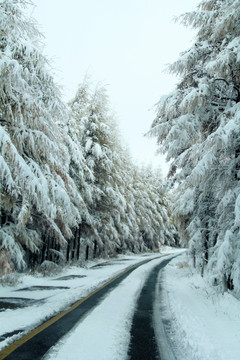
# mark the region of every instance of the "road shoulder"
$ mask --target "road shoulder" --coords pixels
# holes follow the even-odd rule
[[[210,286],[200,275],[196,274],[188,264],[188,259],[186,254],[184,254],[175,259],[164,269],[163,280],[165,291],[165,301],[172,313],[172,336],[176,343],[181,344],[179,349],[184,355],[183,359],[210,360],[239,360],[240,346],[239,336],[240,332],[240,302],[229,293],[220,294],[215,288]]]

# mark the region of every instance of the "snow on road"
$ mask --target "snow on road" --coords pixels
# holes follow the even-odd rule
[[[85,268],[75,267],[66,267],[61,274],[47,277],[39,276],[21,275],[19,284],[14,287],[0,286],[0,297],[18,297],[44,300],[24,308],[10,309],[0,312],[0,348],[2,348],[21,335],[3,338],[2,335],[20,329],[26,332],[40,324],[44,320],[64,309],[77,300],[84,297],[114,276],[118,274],[128,267],[145,259],[154,259],[148,263],[136,269],[113,290],[109,293],[107,297],[47,353],[44,359],[49,360],[59,359],[72,360],[78,359],[80,354],[83,360],[126,360],[129,342],[131,323],[137,299],[145,280],[152,269],[161,260],[153,258],[158,254],[146,254],[135,256],[121,256],[116,259],[91,263]],[[191,269],[187,264],[186,254],[181,254],[164,269],[162,278],[163,290],[163,300],[172,324],[171,334],[172,342],[179,360],[239,360],[240,348],[240,302],[229,293],[218,294],[214,288],[210,288],[200,276],[193,273]],[[68,289],[28,290],[19,290],[30,286],[60,286],[68,287]],[[167,248],[161,254],[169,253],[173,255],[180,251]],[[66,280],[57,280],[58,277],[73,275],[78,277]]]
[[[118,360],[127,358],[128,347],[130,340],[130,334],[131,324],[135,308],[136,301],[148,274],[162,260],[158,258],[138,268],[134,271],[116,288],[82,321],[73,330],[60,340],[58,344],[50,350],[49,354],[44,357],[44,360],[71,360],[81,358],[85,360]]]
[[[85,268],[74,266],[66,267],[61,274],[49,276],[45,277],[39,274],[32,275],[26,274],[19,275],[19,283],[15,286],[0,286],[0,298],[25,298],[39,301],[24,308],[8,309],[4,311],[0,311],[0,350],[21,336],[37,326],[50,317],[67,308],[74,302],[84,297],[130,266],[144,260],[153,259],[162,254],[149,254],[120,256],[116,259],[100,260],[96,262],[88,262]],[[59,277],[73,275],[76,277],[68,280],[59,280]],[[18,330],[23,330],[18,334],[8,337],[3,336]],[[162,253],[163,254],[170,250],[166,248]],[[48,289],[38,288],[42,286],[51,288]],[[120,304],[125,300],[119,299]],[[33,290],[28,288],[35,286]],[[60,288],[62,287],[68,287],[68,289]],[[137,297],[137,287],[135,289]],[[144,281],[142,276],[141,281]],[[129,297],[125,295],[125,298]]]

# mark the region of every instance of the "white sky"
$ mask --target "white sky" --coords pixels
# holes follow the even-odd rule
[[[180,52],[189,48],[194,35],[193,31],[173,22],[174,16],[193,10],[200,0],[73,0],[32,0],[36,7],[31,13],[40,25],[40,31],[45,35],[45,54],[52,59],[57,82],[63,86],[64,99],[69,100],[73,97],[78,87],[87,72],[92,78],[93,82],[102,82],[107,85],[108,92],[112,106],[117,115],[119,126],[124,139],[128,144],[133,157],[139,162],[151,163],[155,166],[161,166],[162,160],[160,156],[155,156],[156,146],[156,141],[145,138],[142,135],[148,131],[154,118],[153,105],[159,100],[160,96],[167,93],[173,89],[177,80],[163,72],[167,64],[176,60]]]

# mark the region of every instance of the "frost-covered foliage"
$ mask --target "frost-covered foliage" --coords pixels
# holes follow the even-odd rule
[[[135,206],[136,218],[139,229],[145,245],[148,248],[153,250],[160,247],[161,244],[174,245],[177,239],[174,229],[170,222],[168,212],[167,199],[161,191],[161,184],[159,181],[159,175],[150,168],[152,167],[143,167],[139,170],[135,168],[134,174],[133,191],[135,202]]]
[[[170,72],[178,75],[181,79],[175,91],[168,95],[161,98],[157,108],[157,115],[152,125],[150,134],[157,137],[158,143],[161,151],[167,154],[167,159],[172,161],[169,177],[169,184],[175,184],[175,198],[174,215],[180,226],[183,242],[188,244],[195,264],[203,274],[205,267],[214,282],[222,284],[230,289],[240,290],[239,196],[240,192],[240,100],[239,92],[240,84],[240,11],[239,1],[233,0],[209,0],[201,2],[196,11],[182,15],[180,19],[184,25],[191,26],[198,30],[195,44],[190,49],[181,54],[178,60],[169,67]]]
[[[106,90],[102,87],[97,87],[95,91],[91,91],[87,81],[80,85],[75,97],[70,103],[75,123],[79,132],[79,139],[88,171],[86,178],[86,184],[83,196],[89,210],[90,222],[81,224],[81,237],[86,240],[86,257],[89,257],[89,248],[92,244],[93,257],[99,254],[113,254],[128,250],[137,252],[149,249],[154,250],[158,249],[161,243],[174,242],[171,226],[168,219],[165,202],[160,203],[159,181],[149,169],[140,170],[133,164],[128,155],[123,149],[120,143],[116,124],[109,108]]]
[[[167,217],[167,204],[159,190],[159,182],[150,171],[145,174],[134,165],[120,143],[116,125],[110,110],[105,89],[101,86],[92,91],[86,78],[80,86],[75,97],[68,106],[63,103],[58,88],[54,82],[46,57],[42,53],[40,45],[41,36],[32,20],[24,16],[23,9],[30,4],[25,0],[0,0],[0,201],[0,275],[9,273],[16,267],[33,266],[43,263],[43,267],[53,263],[85,259],[105,255],[113,255],[128,250],[136,252],[146,250],[156,250],[162,242],[169,243],[174,238],[174,230]]]
[[[40,36],[33,22],[23,16],[21,7],[26,5],[26,1],[1,0],[0,5],[0,31],[1,35],[0,44],[0,74],[1,78],[0,85],[0,168],[1,225],[0,234],[1,248],[9,252],[18,266],[24,266],[23,248],[27,248],[33,253],[39,251],[40,246],[47,234],[55,239],[56,243],[63,245],[67,237],[71,236],[71,228],[78,222],[80,217],[77,207],[80,201],[76,186],[68,174],[70,160],[61,129],[57,124],[63,122],[67,115],[65,108],[60,99],[59,92],[49,72],[47,61],[39,49],[38,43]]]

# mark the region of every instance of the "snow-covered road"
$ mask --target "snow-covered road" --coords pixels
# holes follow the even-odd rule
[[[62,274],[49,277],[24,275],[20,276],[18,285],[14,287],[0,287],[0,296],[3,301],[5,297],[17,298],[28,298],[28,306],[24,308],[6,309],[0,313],[0,346],[3,348],[50,317],[68,307],[77,300],[84,297],[110,279],[132,265],[145,259],[154,259],[136,269],[112,291],[83,319],[45,355],[44,360],[62,359],[77,360],[80,355],[82,360],[126,360],[130,339],[130,331],[138,297],[150,272],[161,261],[154,258],[157,254],[145,254],[140,256],[122,256],[117,259],[88,264],[87,268],[71,267],[65,268]],[[240,307],[239,302],[229,294],[218,295],[208,288],[201,278],[191,273],[191,269],[187,266],[184,253],[169,263],[158,281],[162,288],[161,303],[164,318],[172,325],[167,330],[167,336],[170,340],[178,360],[239,360],[240,346]],[[164,259],[171,257],[179,251],[166,249],[162,254]],[[155,314],[155,329],[160,325],[160,317]],[[19,334],[10,335],[17,330],[21,330]]]
[[[96,307],[93,310],[87,317],[68,334],[60,340],[58,344],[51,349],[44,359],[55,359],[60,360],[71,359],[77,359],[80,353],[83,360],[89,360],[113,360],[126,359],[130,340],[130,333],[133,315],[136,305],[136,301],[148,274],[155,266],[161,262],[159,258],[141,266],[135,270],[116,288]]]
[[[48,277],[23,275],[19,279],[19,284],[14,287],[2,287],[0,290],[0,295],[3,307],[4,302],[7,298],[11,298],[12,303],[16,302],[16,298],[23,300],[25,298],[27,307],[21,307],[13,309],[8,308],[1,313],[0,344],[2,348],[17,339],[60,311],[64,310],[75,301],[86,296],[111,278],[130,266],[144,260],[151,260],[162,254],[145,254],[138,256],[122,256],[117,259],[110,260],[105,262],[89,263],[87,268],[72,267],[66,268],[62,275]],[[109,358],[120,358],[119,353],[123,347],[126,351],[129,339],[129,327],[131,323],[132,316],[137,298],[145,279],[149,272],[160,259],[151,261],[151,262],[136,270],[128,276],[128,282],[123,281],[118,288],[93,311],[94,315],[97,308],[103,318],[99,322],[97,314],[93,321],[94,327],[86,325],[89,321],[91,324],[92,313],[85,319],[77,329],[83,332],[88,340],[80,342],[82,347],[87,346],[90,358],[92,358],[91,351],[97,351],[99,359],[99,350],[103,345],[106,349],[103,353],[103,358],[107,359],[107,349],[114,349],[117,353],[117,357],[109,350]],[[79,340],[76,350],[71,346],[72,352],[66,357],[66,352],[63,358],[68,358],[74,359],[76,355],[74,351],[84,353],[85,349],[79,349]],[[98,347],[90,345],[92,338],[94,344],[100,342],[102,345]],[[113,305],[106,307],[106,311],[101,310],[108,302]],[[67,336],[74,337],[75,329]],[[114,340],[118,339],[119,344],[111,344]],[[121,319],[121,326],[120,327],[117,320]],[[117,297],[115,302],[110,297]],[[49,356],[54,356],[56,349]],[[64,354],[64,349],[61,349],[61,354]],[[61,357],[58,353],[57,358]],[[123,337],[126,341],[122,341]],[[63,340],[67,344],[66,339]],[[60,347],[60,343],[56,348]]]

